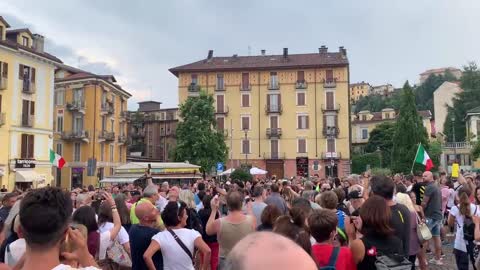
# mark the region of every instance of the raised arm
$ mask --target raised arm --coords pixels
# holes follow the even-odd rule
[[[211,201],[211,213],[207,222],[206,229],[206,233],[209,235],[214,235],[218,233],[219,229],[219,225],[220,221],[215,219],[216,218],[216,214],[218,211],[219,205],[219,201],[218,196],[215,196]]]
[[[149,246],[143,255],[143,258],[149,270],[156,270],[156,268],[155,266],[152,258],[155,253],[159,250],[160,250],[160,246],[158,242],[156,240],[152,240]]]
[[[110,193],[104,192],[103,195],[105,199],[109,204],[111,207],[114,226],[110,231],[110,239],[113,241],[117,236],[119,232],[122,227],[121,220],[114,200]]]

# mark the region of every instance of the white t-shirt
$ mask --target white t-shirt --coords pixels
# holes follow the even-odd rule
[[[458,206],[453,206],[450,211],[450,214],[455,217],[456,223],[456,235],[454,244],[454,248],[464,252],[467,252],[466,247],[466,245],[463,234],[464,216],[460,214],[460,212]],[[474,215],[476,216],[480,216],[480,208],[477,209],[477,206],[474,204],[470,204],[470,208],[472,216]]]
[[[447,206],[448,208],[452,208],[454,206],[454,202],[456,194],[457,193],[455,193],[453,188],[451,188],[450,191],[450,196],[448,198],[447,202]]]
[[[106,231],[101,233],[100,234],[100,244],[98,253],[99,259],[100,260],[102,260],[106,258],[106,254],[107,248],[111,246],[113,243],[111,240],[111,236],[110,231]]]
[[[166,230],[156,234],[156,235],[151,238],[156,241],[160,246],[163,259],[164,270],[194,270],[191,259],[169,232]],[[175,229],[173,230],[178,237],[190,251],[193,255],[194,249],[194,242],[197,238],[201,237],[200,233],[195,230],[182,228],[183,229]]]
[[[13,268],[21,258],[25,252],[26,250],[26,243],[24,238],[20,238],[13,242],[8,245],[5,252],[5,263]]]
[[[129,242],[129,236],[127,232],[124,228],[123,226],[122,226],[115,240],[116,240],[122,245]],[[99,232],[102,233],[109,231],[114,228],[114,224],[110,222],[106,222],[99,227]]]
[[[155,205],[160,212],[163,212],[164,209],[168,203],[168,200],[162,196],[159,196],[159,198],[156,202]]]
[[[61,264],[52,269],[53,270],[102,270],[95,267],[90,266],[88,267],[76,268],[72,268],[72,267],[68,265]]]

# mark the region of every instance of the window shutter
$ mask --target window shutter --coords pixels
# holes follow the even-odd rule
[[[222,95],[217,95],[217,112],[224,112],[224,96]]]
[[[327,92],[326,95],[327,101],[326,99],[327,103],[326,105],[327,109],[331,110],[334,109],[334,105],[333,103],[334,97],[334,93],[332,92]]]
[[[21,158],[27,158],[27,139],[28,135],[26,134],[22,134],[21,137]]]
[[[306,127],[304,128],[309,129],[309,116],[307,116],[309,115],[305,116]]]
[[[219,117],[218,119],[217,117],[217,129],[219,130],[223,130],[224,128],[224,119],[223,117]]]
[[[251,97],[247,94],[243,94],[245,95],[242,95],[242,106],[245,107],[250,107],[250,98],[248,97]]]
[[[301,122],[302,118],[303,117],[299,115],[298,117],[297,115],[297,129],[301,129],[302,127]]]
[[[326,81],[328,82],[332,82],[333,80],[333,70],[326,70]]]
[[[270,108],[270,96],[272,95],[268,94],[267,95],[267,107]]]
[[[333,139],[328,139],[327,142],[327,152],[336,152],[335,149],[335,140]]]
[[[32,158],[33,160],[34,156],[34,135],[28,135],[28,158]]]
[[[24,65],[20,64],[19,67],[19,79],[22,80],[23,80],[24,76]]]
[[[2,95],[0,95],[0,113],[2,110]]]
[[[249,128],[249,118],[247,117],[242,117],[242,130],[248,130]]]
[[[3,66],[2,69],[2,77],[7,78],[8,76],[8,63],[5,63],[5,62],[1,65]]]
[[[327,116],[325,115],[323,115],[323,128],[324,132],[326,132],[327,124]]]
[[[301,153],[306,153],[306,139],[299,139],[298,142],[298,152]]]
[[[31,82],[35,83],[36,72],[35,68],[31,68],[30,70],[31,74]]]
[[[297,74],[297,81],[302,82],[304,81],[304,71],[298,71]]]
[[[304,106],[305,104],[305,93],[301,92],[303,93],[298,93],[297,95],[298,105],[300,106]]]
[[[35,115],[35,103],[34,101],[30,101],[30,115]]]
[[[248,89],[249,83],[249,73],[242,73],[242,89]]]
[[[277,108],[280,108],[282,103],[281,102],[281,96],[282,95],[278,94],[278,105],[279,107]]]

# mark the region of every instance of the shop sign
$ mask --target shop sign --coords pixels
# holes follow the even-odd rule
[[[35,168],[36,160],[34,159],[15,159],[15,168]]]

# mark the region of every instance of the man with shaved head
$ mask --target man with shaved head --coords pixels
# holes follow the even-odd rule
[[[424,184],[426,184],[424,196],[423,200],[421,204],[424,210],[427,225],[431,231],[435,249],[435,258],[430,261],[430,263],[441,265],[443,264],[441,260],[441,247],[440,230],[442,225],[442,221],[443,215],[441,209],[441,201],[442,203],[441,191],[438,185],[434,181],[433,174],[429,171],[425,171],[422,176]]]
[[[317,267],[311,256],[304,251],[301,247],[291,240],[281,235],[269,232],[260,232],[250,234],[237,243],[228,256],[224,270],[261,270],[265,269],[286,270],[294,269],[297,270],[315,270]]]
[[[139,224],[132,225],[132,226],[129,232],[131,249],[132,270],[141,269],[147,269],[143,256],[149,245],[153,236],[159,232],[159,230],[155,228],[159,214],[158,210],[152,203],[141,203],[136,206],[135,210],[135,214],[139,220]],[[153,260],[157,269],[163,269],[163,258],[160,250],[153,256]]]

